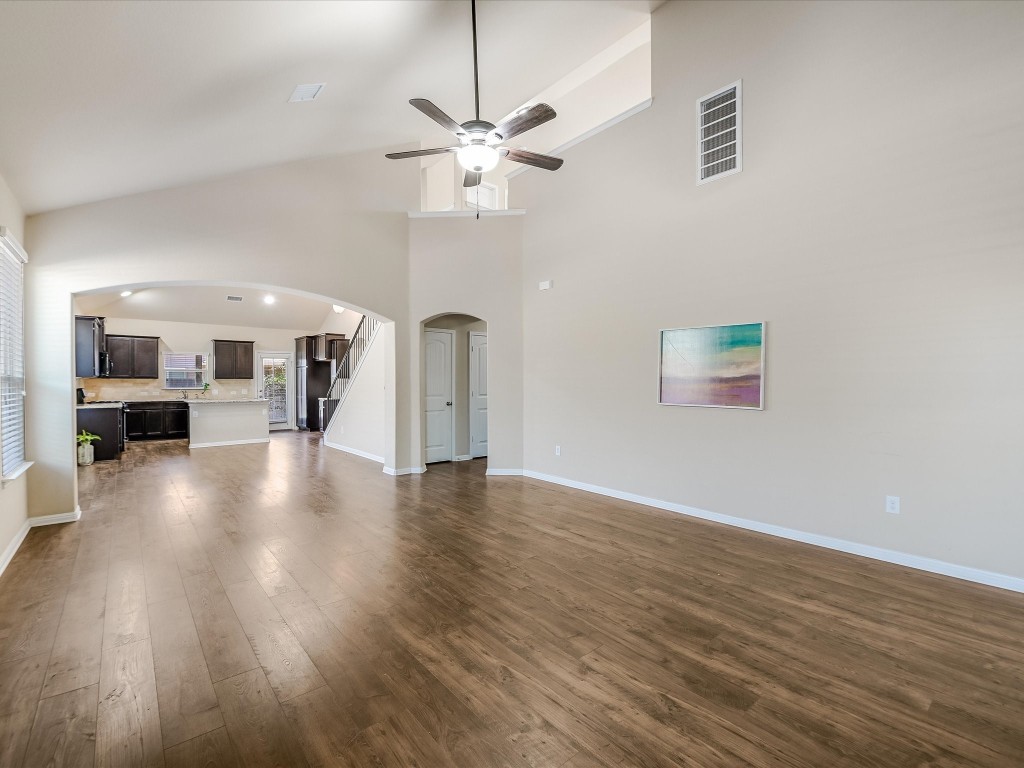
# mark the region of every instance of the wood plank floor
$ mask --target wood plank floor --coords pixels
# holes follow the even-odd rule
[[[33,529],[0,582],[0,766],[419,766],[426,768],[673,766],[946,767],[1024,765],[1024,596],[686,518],[522,478],[485,476],[483,460],[433,466],[423,477],[387,477],[377,464],[323,448],[316,435],[285,432],[266,444],[195,450],[179,442],[136,444],[119,460],[80,469],[81,522]]]

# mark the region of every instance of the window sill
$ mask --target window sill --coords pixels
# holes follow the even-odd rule
[[[25,473],[33,464],[35,462],[25,461],[19,467],[9,474],[2,477],[2,487],[5,487]]]

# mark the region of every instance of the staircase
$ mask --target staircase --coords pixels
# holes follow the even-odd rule
[[[362,361],[382,322],[365,314],[356,329],[347,350],[337,366],[337,372],[327,393],[324,433],[328,432],[330,425],[345,399]]]

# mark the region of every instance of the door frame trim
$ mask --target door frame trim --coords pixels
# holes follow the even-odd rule
[[[270,431],[296,430],[295,395],[295,351],[276,351],[259,349],[254,351],[254,370],[262,377],[262,367],[261,362],[263,357],[278,358],[285,358],[286,382],[286,407],[288,415],[287,426],[276,429],[270,429]],[[263,384],[259,383],[256,387],[261,391]],[[257,381],[262,382],[262,378]]]
[[[450,339],[449,349],[450,353],[450,377],[449,381],[452,406],[449,407],[449,430],[450,438],[449,442],[450,454],[447,459],[440,459],[433,463],[438,463],[444,461],[454,461],[456,456],[454,443],[455,437],[454,426],[456,365],[455,367],[456,349],[455,340],[456,332],[450,329],[430,327],[424,327],[423,343],[425,348],[426,332],[438,332],[448,334]],[[424,421],[424,428],[423,437],[424,443],[422,448],[424,466],[426,462],[426,430]],[[425,420],[426,408],[426,395],[424,391],[421,403],[421,412]],[[422,370],[424,378],[426,374],[426,361],[425,356],[421,355],[423,359]]]
[[[469,434],[468,454],[470,458],[486,458],[489,453],[489,434],[488,437],[488,453],[478,455],[474,453],[474,449],[473,432],[474,428],[473,417],[473,378],[472,374],[475,359],[472,351],[474,336],[482,336],[486,340],[489,348],[488,332],[486,331],[468,331],[468,344],[469,356],[468,365],[469,393],[467,405]],[[488,394],[488,428],[489,426],[489,396]],[[489,376],[488,378],[488,391],[489,389]]]

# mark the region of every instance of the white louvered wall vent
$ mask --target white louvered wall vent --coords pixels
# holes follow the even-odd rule
[[[697,100],[697,172],[696,181],[698,185],[742,171],[742,131],[741,80]]]

